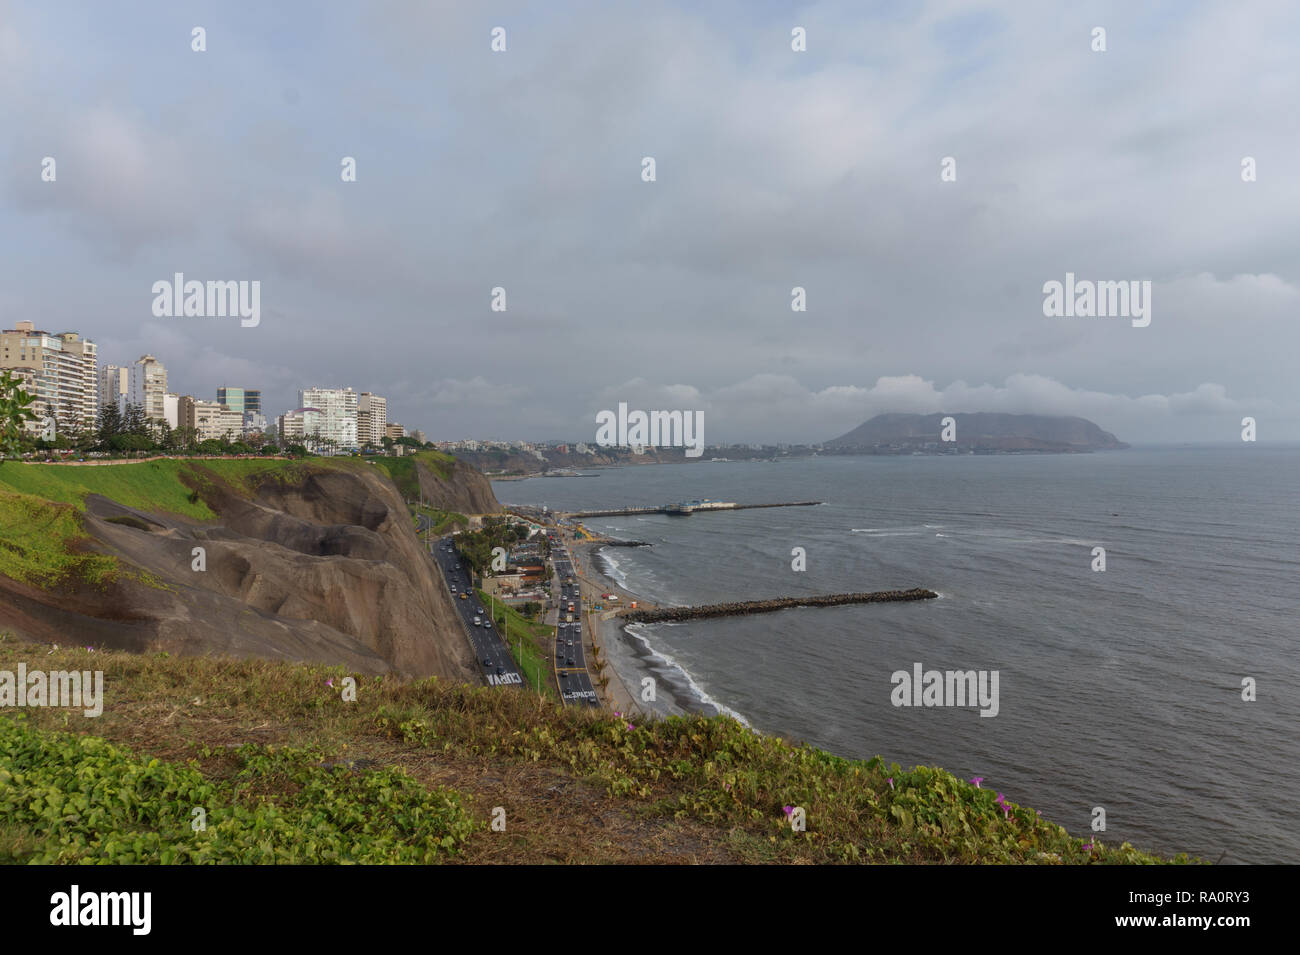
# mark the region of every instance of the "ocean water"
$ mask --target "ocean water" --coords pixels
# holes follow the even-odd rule
[[[592,519],[589,525],[613,536],[651,541],[653,548],[604,550],[625,586],[657,602],[691,604],[813,593],[928,587],[942,598],[919,603],[797,609],[773,614],[631,628],[613,661],[634,685],[642,671],[660,679],[662,710],[723,708],[762,731],[809,742],[841,755],[942,767],[1037,809],[1078,836],[1089,835],[1094,806],[1106,810],[1104,841],[1237,863],[1300,862],[1300,667],[1297,583],[1300,569],[1300,448],[1151,448],[1083,455],[840,457],[765,463],[718,462],[602,470],[598,478],[540,478],[494,485],[501,501],[575,509],[663,503],[702,497],[743,502],[822,499],[824,506],[706,514]],[[919,663],[927,669],[999,671],[998,714],[981,718],[978,708],[894,706],[892,675]],[[1093,571],[1093,547],[1105,547],[1106,571]],[[796,546],[807,552],[807,570],[791,570]],[[1242,700],[1244,678],[1256,681],[1256,701]]]

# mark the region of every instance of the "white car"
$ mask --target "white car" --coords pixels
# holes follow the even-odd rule
[[[481,618],[476,615],[473,619],[473,625],[476,627],[481,626],[482,624]]]

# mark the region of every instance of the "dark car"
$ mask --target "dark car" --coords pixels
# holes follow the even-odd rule
[[[570,666],[574,666],[574,660],[570,657],[565,659],[566,665]]]
[[[502,675],[504,671],[502,666],[497,666],[496,669],[496,675]]]
[[[483,662],[482,660],[484,666],[491,666],[491,661],[487,658],[483,658]]]

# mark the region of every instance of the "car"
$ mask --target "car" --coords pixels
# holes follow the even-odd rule
[[[491,666],[491,661],[487,658],[483,658],[483,662],[482,660],[484,666]]]
[[[574,661],[572,657],[566,657],[565,662],[567,666],[574,666]]]
[[[484,615],[485,611],[482,607],[478,607],[476,611],[479,615]]]
[[[496,670],[496,675],[502,675],[504,671],[503,667],[497,665]]]
[[[484,619],[481,625],[485,628],[490,628],[491,624],[490,620]]]
[[[479,616],[475,616],[473,620],[473,625],[477,627],[481,625],[481,619]]]
[[[466,600],[468,599],[468,595],[464,593],[459,594],[459,599]]]

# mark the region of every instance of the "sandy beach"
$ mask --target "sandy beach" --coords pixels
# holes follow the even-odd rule
[[[667,662],[641,639],[627,632],[622,613],[610,610],[603,593],[616,593],[619,597],[620,610],[627,611],[634,600],[639,609],[652,609],[661,606],[619,583],[606,572],[604,561],[611,551],[599,556],[611,538],[597,538],[572,544],[571,549],[578,566],[584,597],[592,605],[602,603],[606,611],[588,613],[586,628],[607,667],[606,705],[620,712],[659,717],[687,713],[713,714],[724,709],[701,699],[702,693],[679,668]],[[655,700],[642,701],[643,681],[648,675],[655,680]]]

